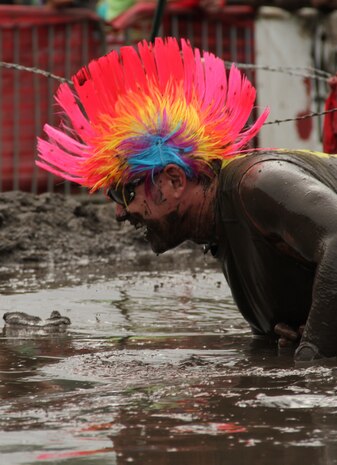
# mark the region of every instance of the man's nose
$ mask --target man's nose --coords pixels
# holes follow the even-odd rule
[[[125,206],[116,203],[115,210],[115,216],[117,221],[121,222],[126,220],[127,218],[128,213]]]

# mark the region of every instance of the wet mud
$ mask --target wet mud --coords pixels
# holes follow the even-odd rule
[[[125,245],[125,239],[131,233],[124,235],[113,217],[113,207],[111,203],[103,202],[95,203],[86,199],[81,201],[79,198],[54,194],[35,195],[21,192],[8,192],[0,195],[0,255],[1,263],[16,262],[38,263],[53,260],[56,264],[67,260],[73,261],[82,257],[95,257],[99,259],[115,253],[119,246]]]
[[[199,248],[188,244],[171,253],[156,258],[134,229],[114,223],[112,204],[47,195],[39,197],[10,193],[3,194],[0,203],[0,231],[3,242],[0,270],[1,316],[7,312],[26,312],[45,322],[54,310],[72,321],[65,331],[49,334],[14,331],[0,336],[0,462],[9,465],[49,463],[53,464],[184,465],[247,465],[252,463],[280,465],[304,462],[308,465],[337,465],[336,384],[337,373],[334,362],[307,366],[294,366],[292,349],[279,351],[274,340],[254,339],[248,326],[237,310],[226,282],[210,256],[203,256]]]
[[[119,224],[114,217],[114,204],[102,196],[94,195],[68,196],[52,193],[36,195],[28,193],[12,191],[0,194],[0,265],[4,266],[16,264],[34,264],[39,265],[54,264],[60,266],[65,263],[69,266],[75,264],[81,266],[88,262],[92,266],[99,264],[114,265],[126,269],[131,266],[146,267],[153,262],[155,257],[141,233],[132,226],[127,224]],[[179,250],[195,250],[196,254],[191,254],[189,260],[200,264],[202,260],[201,248],[190,243],[182,246]],[[178,252],[174,251],[166,254],[158,266],[163,263],[171,264]]]

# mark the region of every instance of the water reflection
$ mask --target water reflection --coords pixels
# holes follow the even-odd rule
[[[18,401],[21,397],[36,396],[42,394],[62,391],[60,385],[53,380],[35,380],[34,378],[45,365],[57,364],[61,360],[70,356],[88,353],[90,352],[90,348],[74,348],[73,339],[69,334],[51,335],[40,337],[27,337],[22,339],[18,337],[0,337],[0,383],[1,403],[5,400],[13,400]],[[25,408],[21,402],[19,409]],[[29,397],[28,406],[32,398],[33,397]],[[16,408],[17,404],[12,407]]]
[[[305,460],[306,465],[328,465],[337,463],[336,416],[336,372],[334,366],[294,367],[291,351],[278,352],[275,341],[262,339],[252,339],[249,329],[237,312],[220,274],[210,270],[202,274],[189,272],[135,273],[121,274],[110,280],[26,293],[20,287],[2,296],[2,311],[29,311],[44,318],[53,308],[70,317],[72,325],[68,333],[38,337],[0,337],[0,425],[0,454],[5,465],[31,464],[40,462],[76,464],[154,464],[195,465],[244,464],[281,465]]]

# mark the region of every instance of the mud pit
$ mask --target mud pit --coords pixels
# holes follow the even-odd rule
[[[44,269],[53,267],[56,281],[66,282],[65,269],[72,278],[79,276],[86,281],[91,277],[133,269],[153,269],[171,267],[202,266],[215,262],[209,257],[204,257],[199,246],[187,244],[158,258],[153,254],[144,238],[130,225],[117,223],[114,218],[114,208],[112,203],[102,198],[91,198],[88,194],[82,197],[47,194],[36,195],[19,192],[0,193],[0,278],[5,279],[28,268]]]
[[[183,465],[244,465],[250,463],[281,465],[306,461],[307,465],[337,465],[336,388],[337,373],[335,366],[293,367],[292,351],[279,353],[274,342],[252,339],[249,328],[236,309],[225,281],[212,258],[201,253],[199,247],[188,244],[172,252],[156,258],[135,229],[114,223],[112,205],[53,195],[34,196],[27,194],[10,193],[0,195],[0,285],[2,314],[13,310],[31,313],[45,320],[54,309],[73,321],[66,333],[44,336],[14,335],[0,338],[0,462],[9,465],[50,463],[54,464]]]

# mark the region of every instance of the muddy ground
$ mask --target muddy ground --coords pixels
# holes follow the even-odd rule
[[[0,312],[21,311],[46,319],[53,309],[70,318],[72,324],[65,333],[46,334],[15,330],[0,339],[0,462],[7,465],[59,464],[178,465],[200,464],[219,465],[274,464],[337,465],[336,389],[337,377],[335,366],[294,367],[292,351],[278,351],[276,341],[252,338],[249,327],[237,310],[226,282],[211,256],[202,254],[199,246],[184,245],[177,250],[156,258],[137,230],[115,222],[111,202],[93,202],[93,198],[65,197],[47,194],[39,196],[19,193],[0,194]],[[188,265],[206,266],[211,263],[219,270],[190,270]]]
[[[175,250],[158,257],[154,255],[141,232],[137,231],[130,225],[117,223],[114,217],[114,209],[113,204],[104,198],[87,196],[69,196],[53,193],[46,193],[38,195],[14,191],[0,194],[0,266],[7,266],[11,264],[22,264],[33,266],[48,262],[57,265],[85,263],[99,264],[123,268],[138,267],[144,268],[174,264],[175,267],[184,267],[188,264],[194,266],[204,266],[206,262],[213,261],[209,257],[205,258],[200,247],[188,242]]]

